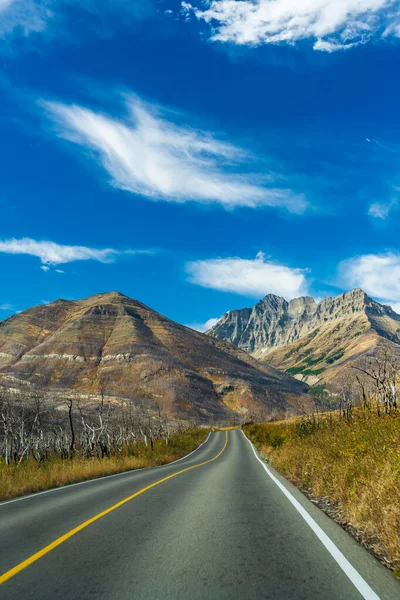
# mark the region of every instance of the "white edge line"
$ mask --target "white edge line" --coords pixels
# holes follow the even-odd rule
[[[266,465],[259,457],[252,442],[248,439],[243,430],[241,430],[245,438],[249,443],[257,460],[259,461],[268,475],[279,488],[306,522],[331,555],[336,562],[341,568],[345,574],[350,580],[354,586],[365,600],[380,600],[379,596],[377,595],[332,541],[301,504],[273,474]]]
[[[209,441],[211,433],[210,431],[207,437],[197,448],[187,455],[169,463],[152,467],[135,468],[122,472],[90,479],[83,481],[53,488],[39,492],[19,497],[14,499],[1,502],[0,507],[13,503],[37,497],[38,496],[50,493],[69,489],[78,486],[95,482],[104,479],[132,474],[149,470],[154,470],[166,467],[186,459],[199,450],[204,445]]]

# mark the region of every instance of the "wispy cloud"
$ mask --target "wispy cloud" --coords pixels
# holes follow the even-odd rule
[[[4,304],[0,304],[0,310],[8,311],[13,310],[13,306],[11,304],[7,303],[2,303]],[[1,3],[0,6],[1,8]]]
[[[46,28],[48,22],[54,18],[55,14],[51,6],[57,3],[45,0],[0,0],[0,38],[15,31],[21,32],[23,36],[27,36],[32,33],[36,33],[43,32]]]
[[[6,10],[15,0],[0,0],[0,14]]]
[[[187,19],[191,15],[210,24],[212,28],[211,40],[242,45],[252,45],[286,43],[293,44],[301,40],[313,40],[315,50],[330,52],[347,49],[361,43],[365,43],[374,37],[384,38],[389,36],[400,37],[400,27],[399,0],[308,0],[304,1],[292,0],[197,0],[192,3],[185,1],[181,3],[183,13]]]
[[[211,318],[204,323],[195,323],[187,324],[186,326],[190,328],[203,333],[209,330],[217,324],[220,319],[221,318]]]
[[[112,184],[118,188],[156,200],[175,202],[196,201],[202,203],[218,203],[228,208],[243,206],[250,207],[268,206],[283,207],[298,214],[307,207],[303,196],[288,189],[280,189],[272,175],[250,174],[246,171],[255,159],[246,150],[220,139],[208,131],[193,128],[185,123],[183,116],[143,102],[135,96],[129,94],[126,98],[126,118],[120,119],[79,106],[50,102],[42,102],[47,114],[58,124],[58,135],[95,152],[102,166],[112,178]]]
[[[398,203],[398,199],[393,197],[390,201],[384,202],[375,202],[370,205],[368,211],[369,216],[374,217],[372,218],[383,220],[387,219],[391,211],[395,208]]]
[[[187,263],[185,267],[191,282],[204,287],[227,292],[234,292],[242,295],[258,297],[271,293],[290,299],[307,294],[309,285],[307,279],[307,269],[291,268],[267,259],[264,254],[259,252],[254,260],[235,258],[200,260]]]
[[[79,246],[62,245],[49,241],[38,241],[28,238],[21,239],[9,239],[0,241],[0,253],[27,255],[38,257],[42,263],[41,270],[47,271],[53,266],[76,261],[81,261],[92,260],[104,263],[112,263],[119,257],[123,255],[142,254],[149,254],[153,251],[141,250],[134,250],[120,251],[110,248],[102,249]],[[60,269],[56,272],[62,272]]]
[[[361,288],[368,294],[389,304],[400,303],[400,253],[396,252],[388,252],[380,254],[370,254],[362,255],[343,261],[339,266],[339,273],[341,281],[345,286],[353,288],[357,287]]]
[[[101,35],[109,35],[115,33],[118,29],[131,25],[133,21],[141,20],[153,14],[155,7],[153,0],[142,0],[138,2],[131,2],[127,0],[0,0],[0,38],[16,31],[26,37],[34,33],[41,33],[45,32],[53,38],[71,38],[75,39],[76,25],[82,26]],[[76,18],[81,12],[81,18]]]

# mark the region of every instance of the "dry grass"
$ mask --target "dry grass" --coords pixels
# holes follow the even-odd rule
[[[159,440],[154,443],[154,450],[140,446],[125,449],[121,454],[102,459],[89,459],[77,458],[70,460],[62,460],[58,458],[39,463],[31,459],[23,462],[19,465],[7,465],[2,461],[0,465],[0,500],[6,500],[19,496],[94,478],[139,468],[156,466],[168,463],[180,458],[191,452],[205,440],[208,432],[203,430],[191,430],[181,434],[172,436],[167,446],[163,441]]]
[[[340,512],[340,519],[348,522],[351,527],[362,532],[361,536],[370,548],[400,576],[400,415],[380,417],[360,409],[353,417],[350,423],[335,416],[321,419],[319,423],[302,420],[246,426],[244,431],[256,444],[260,450],[283,475],[314,497],[325,498],[335,502]]]

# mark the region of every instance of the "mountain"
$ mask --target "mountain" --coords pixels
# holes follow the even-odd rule
[[[194,419],[198,422],[229,422],[236,414],[246,418],[268,418],[298,413],[303,405],[310,405],[311,399],[304,395],[307,389],[305,385],[267,365],[263,365],[232,345],[212,338],[171,321],[143,304],[115,292],[95,295],[80,301],[60,300],[47,305],[36,306],[0,322],[0,384],[17,389],[42,389],[55,401],[72,395],[87,403],[103,394],[114,402],[130,402],[150,410],[158,409],[177,419]]]
[[[310,297],[297,298],[288,302],[283,298],[270,294],[253,307],[227,312],[208,333],[212,337],[230,342],[260,360],[287,372],[311,385],[321,382],[333,384],[341,377],[344,367],[353,361],[360,361],[366,353],[373,353],[383,338],[396,344],[400,344],[400,317],[390,307],[377,303],[359,288],[333,298],[327,297],[318,304]]]

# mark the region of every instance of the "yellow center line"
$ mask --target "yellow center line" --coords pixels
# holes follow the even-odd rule
[[[228,431],[226,431],[226,436],[225,443],[222,449],[216,456],[211,459],[206,461],[181,470],[143,488],[137,492],[122,500],[94,516],[55,540],[25,560],[3,574],[0,578],[0,584],[4,583],[35,562],[59,546],[67,540],[93,523],[120,507],[149,490],[181,474],[202,466],[209,464],[219,458],[226,448],[228,443]]]

